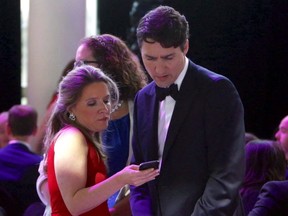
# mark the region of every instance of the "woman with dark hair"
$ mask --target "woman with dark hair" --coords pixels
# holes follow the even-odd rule
[[[75,66],[87,64],[97,67],[103,70],[103,72],[113,79],[117,83],[119,90],[119,102],[118,104],[111,114],[111,120],[107,129],[104,133],[102,138],[108,155],[108,159],[109,175],[118,171],[124,167],[131,158],[130,140],[132,124],[133,104],[134,97],[139,90],[146,85],[146,77],[135,55],[129,50],[127,46],[122,40],[115,36],[107,34],[103,34],[105,35],[93,36],[82,39],[76,53],[75,62]]]
[[[242,188],[240,189],[245,215],[247,215],[252,209],[257,200],[261,187],[267,182],[275,180],[285,180],[286,161],[284,152],[278,143],[274,141],[270,140],[252,140],[246,144],[245,148],[246,156],[246,167],[245,176]]]
[[[101,132],[107,128],[111,112],[118,103],[119,93],[116,83],[99,69],[89,66],[82,66],[74,69],[65,76],[59,85],[59,92],[57,101],[54,109],[48,122],[44,143],[47,148],[47,162],[48,184],[52,215],[95,215],[106,216],[110,215],[106,201],[111,195],[127,184],[131,184],[137,186],[153,179],[158,175],[158,171],[153,169],[140,171],[138,165],[131,165],[126,167],[108,178],[105,165],[106,157],[101,144]]]
[[[119,90],[119,102],[111,114],[111,121],[110,121],[107,129],[103,132],[102,139],[107,155],[107,163],[109,168],[108,173],[108,177],[114,174],[130,163],[132,153],[131,144],[133,121],[133,101],[136,94],[141,88],[145,86],[147,82],[147,78],[137,58],[120,38],[109,34],[102,34],[104,35],[93,36],[82,39],[76,53],[75,62],[75,66],[79,66],[84,64],[88,64],[99,68],[117,83]],[[119,193],[117,192],[107,201],[112,213],[119,210],[118,207],[120,203],[115,200],[120,200]],[[122,200],[121,198],[121,208],[125,206],[126,211],[125,216],[131,214],[130,212],[129,195]],[[127,192],[122,189],[123,194]]]

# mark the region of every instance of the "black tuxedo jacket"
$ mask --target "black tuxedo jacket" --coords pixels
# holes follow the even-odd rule
[[[274,181],[268,182],[265,184],[263,186],[258,197],[258,199],[252,210],[249,214],[249,216],[288,216],[288,182],[287,180],[285,181]]]
[[[154,215],[172,216],[179,215],[184,216],[193,215],[197,216],[204,215],[232,215],[237,205],[238,192],[244,175],[244,126],[243,107],[239,96],[233,84],[226,78],[197,65],[190,61],[187,72],[183,80],[168,131],[163,154],[160,176],[155,180],[139,187],[131,187],[131,206],[134,216],[145,216]],[[157,135],[159,103],[156,99],[154,81],[137,93],[135,99],[133,136],[132,144],[134,156],[132,163],[138,164],[145,161],[158,159],[158,143]]]

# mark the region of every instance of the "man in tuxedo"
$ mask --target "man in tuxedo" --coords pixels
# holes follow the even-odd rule
[[[160,6],[150,11],[140,20],[137,30],[137,38],[143,62],[147,71],[153,80],[150,84],[138,92],[135,99],[133,138],[132,142],[134,157],[132,163],[139,164],[146,161],[155,160],[160,160],[160,175],[153,181],[138,187],[131,187],[131,206],[134,216],[173,216],[178,215],[185,216],[214,215],[233,215],[239,200],[238,192],[244,175],[244,113],[242,103],[237,91],[229,79],[213,72],[194,63],[186,57],[189,47],[189,30],[188,23],[185,17],[171,7]]]
[[[8,111],[8,123],[6,127],[6,131],[10,140],[7,146],[1,149],[0,150],[0,187],[5,190],[11,200],[13,200],[15,209],[14,215],[22,215],[25,209],[34,202],[40,202],[36,190],[36,182],[38,175],[38,168],[39,164],[42,159],[42,156],[37,155],[32,152],[29,142],[29,138],[35,134],[37,129],[37,113],[35,109],[27,105],[15,105]]]
[[[287,216],[288,214],[288,207],[287,203],[288,197],[288,182],[287,180],[285,181],[272,181],[265,183],[261,189],[261,190],[256,203],[253,208],[248,215],[251,216]]]

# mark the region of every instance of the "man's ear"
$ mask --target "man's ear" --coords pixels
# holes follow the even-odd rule
[[[13,135],[12,134],[11,129],[8,123],[5,123],[4,130],[5,134],[7,134],[9,136]]]
[[[186,41],[184,45],[183,52],[185,55],[188,53],[189,47],[189,41],[187,38]]]
[[[33,131],[32,134],[33,136],[36,135],[38,128],[38,126],[36,126]]]

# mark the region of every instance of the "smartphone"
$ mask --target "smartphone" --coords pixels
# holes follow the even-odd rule
[[[158,169],[159,165],[159,161],[158,160],[154,160],[152,161],[144,162],[140,164],[139,169],[139,170],[143,170],[151,168]]]

